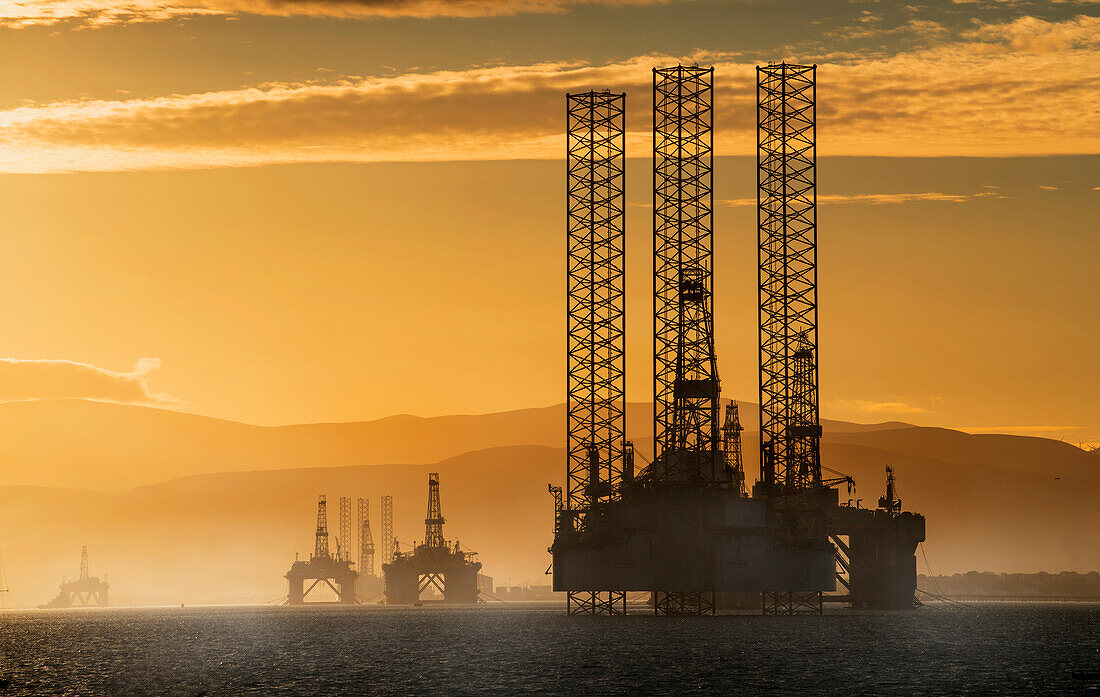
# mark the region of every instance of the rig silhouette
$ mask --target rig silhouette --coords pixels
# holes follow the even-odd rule
[[[353,562],[347,558],[338,541],[336,555],[330,553],[326,495],[320,495],[318,502],[317,524],[315,536],[315,549],[308,562],[296,559],[286,576],[289,582],[288,605],[302,605],[307,603],[306,597],[318,586],[325,585],[336,594],[339,604],[356,604],[355,584],[358,574],[353,568]],[[307,580],[313,581],[309,587],[304,587]],[[312,603],[319,603],[322,601],[308,601]]]
[[[422,544],[414,545],[413,552],[403,553],[395,550],[391,561],[384,565],[386,604],[418,604],[423,602],[422,593],[440,594],[442,603],[453,604],[477,603],[479,598],[478,574],[483,565],[475,559],[476,553],[463,551],[457,539],[453,546],[443,536],[444,519],[442,515],[439,491],[439,474],[430,472],[428,484],[428,504],[425,522],[425,536]]]
[[[109,604],[108,590],[109,586],[105,577],[101,579],[90,575],[87,545],[83,545],[81,553],[79,577],[72,581],[63,581],[60,586],[58,595],[45,605],[39,606],[43,608],[67,608],[77,606],[88,606],[93,605],[107,608]]]
[[[352,520],[352,498],[342,496],[339,501],[339,531],[335,554],[330,549],[330,538],[327,522],[327,503],[325,495],[319,495],[314,552],[308,561],[296,559],[286,576],[289,582],[288,605],[299,605],[321,603],[307,598],[314,589],[320,586],[328,587],[336,595],[338,604],[353,604],[379,596],[383,581],[375,575],[375,549],[369,521],[369,500],[362,498],[357,499],[357,520],[354,526]],[[384,537],[392,527],[392,496],[382,496],[383,517],[382,526]],[[357,563],[351,556],[357,548]],[[390,549],[385,544],[383,536],[383,550]],[[306,581],[312,581],[308,588],[304,585]],[[354,544],[358,533],[358,547]]]
[[[567,465],[565,489],[551,487],[556,509],[552,564],[554,590],[566,592],[569,614],[625,614],[627,592],[648,592],[655,615],[708,614],[750,602],[767,614],[820,614],[826,600],[864,608],[901,609],[913,607],[916,584],[915,548],[924,538],[924,516],[902,512],[890,470],[886,493],[876,511],[839,504],[838,486],[855,484],[849,476],[822,477],[818,389],[816,245],[816,66],[779,63],[757,68],[760,464],[759,481],[747,492],[737,404],[727,402],[723,413],[714,341],[713,282],[713,68],[680,65],[653,70],[654,380],[655,459],[635,472],[634,447],[625,437],[625,94],[606,91],[566,95],[567,180]]]

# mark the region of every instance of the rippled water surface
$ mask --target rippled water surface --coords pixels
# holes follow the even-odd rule
[[[479,694],[616,695],[802,694],[823,695],[1100,695],[1095,671],[1100,671],[1100,605],[985,605],[966,610],[930,605],[910,613],[836,614],[809,618],[745,616],[663,619],[642,615],[612,618],[566,617],[559,606],[440,608],[324,607],[182,608],[7,612],[0,615],[0,694],[137,695],[475,695]]]

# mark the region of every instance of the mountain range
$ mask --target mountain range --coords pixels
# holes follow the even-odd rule
[[[0,545],[14,602],[28,606],[49,600],[62,576],[77,574],[80,545],[89,544],[93,574],[108,574],[117,603],[264,602],[285,593],[283,575],[297,552],[306,555],[312,550],[317,494],[328,495],[330,531],[337,533],[337,498],[366,496],[371,501],[374,541],[379,535],[378,496],[395,496],[395,534],[403,545],[423,536],[427,472],[440,472],[446,535],[479,552],[486,573],[500,585],[545,584],[553,512],[547,484],[561,484],[564,473],[564,409],[563,405],[483,415],[424,418],[403,415],[367,422],[262,427],[139,406],[65,400],[0,404]],[[857,490],[840,494],[872,507],[883,489],[885,465],[894,466],[904,507],[927,515],[928,539],[917,561],[921,572],[1094,570],[1100,567],[1100,513],[1094,505],[1100,484],[1100,457],[1059,441],[1019,436],[979,435],[899,423],[865,424],[824,421],[823,464],[856,478]],[[631,403],[626,428],[644,459],[652,456],[651,405]],[[751,480],[758,466],[758,414],[754,404],[741,404],[746,468]]]

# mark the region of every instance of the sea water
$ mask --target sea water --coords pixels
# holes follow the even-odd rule
[[[832,613],[819,617],[720,616],[716,617],[566,617],[560,604],[464,607],[246,607],[15,611],[0,613],[0,695],[784,695],[1100,695],[1100,604],[986,604],[964,607],[930,604],[908,613]]]

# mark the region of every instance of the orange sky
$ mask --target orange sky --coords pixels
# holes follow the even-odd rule
[[[630,399],[649,399],[648,190],[649,68],[683,58],[717,66],[717,324],[720,367],[726,395],[755,401],[754,231],[752,66],[773,58],[819,63],[822,404],[826,417],[1019,431],[1100,441],[1097,376],[1096,219],[1100,204],[1100,7],[1094,3],[935,2],[909,9],[876,2],[639,2],[495,1],[315,2],[44,0],[0,5],[0,206],[5,212],[0,246],[0,400],[77,396],[153,404],[260,424],[501,410],[560,402],[563,396],[562,93],[610,86],[628,91],[630,295]]]

